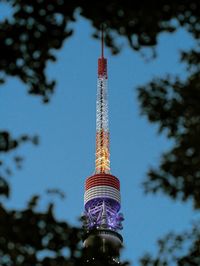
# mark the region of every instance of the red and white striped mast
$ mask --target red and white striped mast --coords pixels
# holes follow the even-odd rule
[[[108,96],[107,81],[108,77],[107,72],[107,60],[104,56],[104,36],[103,31],[102,29],[101,48],[101,56],[98,60],[98,72],[97,91],[96,114],[96,149],[95,172],[98,173],[110,173],[110,160],[109,139],[109,132],[108,109]]]

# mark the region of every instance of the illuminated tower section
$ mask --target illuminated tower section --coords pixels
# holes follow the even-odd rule
[[[84,204],[85,208],[85,213],[83,218],[84,222],[84,227],[87,231],[85,238],[84,245],[86,248],[94,245],[94,239],[96,235],[102,240],[101,249],[106,252],[110,252],[117,257],[122,243],[122,236],[116,231],[122,229],[123,214],[119,213],[121,205],[120,204],[120,183],[117,177],[116,177],[110,173],[110,154],[109,143],[110,139],[109,132],[108,109],[108,100],[107,81],[108,77],[107,70],[107,60],[104,56],[104,46],[103,31],[102,33],[101,56],[98,60],[98,73],[97,90],[96,113],[96,143],[95,174],[87,178],[85,184]]]

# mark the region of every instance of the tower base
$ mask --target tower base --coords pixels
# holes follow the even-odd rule
[[[120,250],[122,247],[123,240],[122,236],[118,233],[114,231],[107,229],[102,229],[98,228],[98,229],[91,230],[85,233],[83,245],[84,247],[85,257],[86,257],[88,262],[90,262],[96,260],[108,259],[114,263],[112,264],[119,263],[119,260]]]

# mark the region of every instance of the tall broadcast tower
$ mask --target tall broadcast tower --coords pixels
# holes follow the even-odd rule
[[[108,101],[107,82],[108,78],[107,69],[107,60],[104,56],[104,35],[102,29],[101,46],[101,56],[98,60],[98,74],[97,89],[96,112],[96,146],[95,173],[87,178],[85,183],[84,204],[85,210],[83,218],[83,225],[85,230],[84,245],[85,249],[91,249],[93,248],[109,255],[113,260],[117,260],[119,256],[119,251],[122,245],[122,237],[117,231],[122,229],[123,214],[119,213],[121,205],[120,204],[120,182],[118,178],[111,174],[110,169],[110,152],[109,145],[110,139],[108,117]]]

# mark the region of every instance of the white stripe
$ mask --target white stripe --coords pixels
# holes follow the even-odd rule
[[[92,192],[96,192],[96,191],[104,193],[105,192],[110,192],[115,194],[120,195],[120,191],[118,189],[114,188],[111,186],[95,186],[85,191],[85,193],[86,195],[91,193]]]
[[[96,186],[87,190],[84,195],[84,202],[85,204],[90,200],[92,199],[104,197],[113,199],[120,203],[120,194],[119,190],[116,189],[112,187],[108,186]]]

